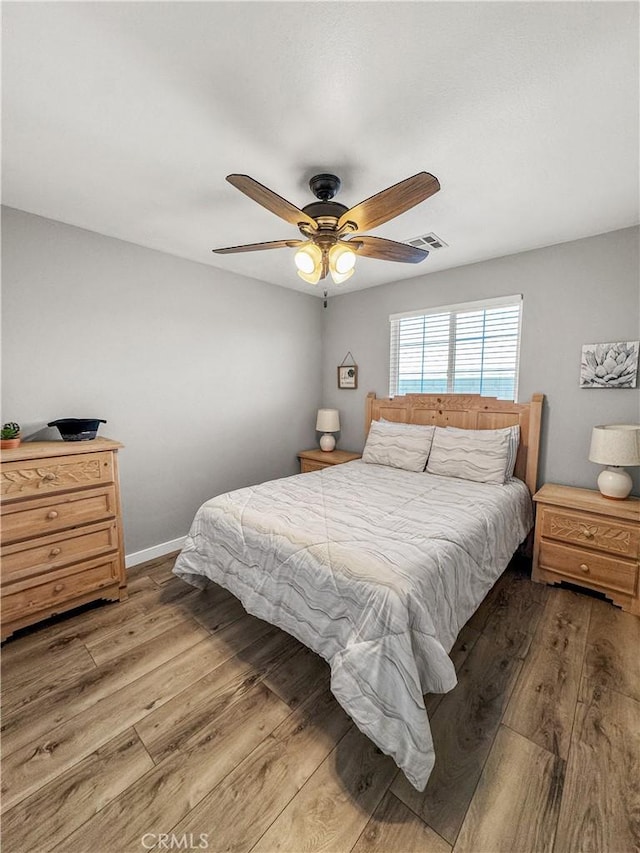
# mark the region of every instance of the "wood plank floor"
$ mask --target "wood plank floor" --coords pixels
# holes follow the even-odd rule
[[[121,604],[93,605],[22,631],[3,645],[2,792],[2,844],[10,853],[138,853],[150,849],[207,850],[216,853],[328,851],[334,853],[634,853],[640,846],[640,620],[586,594],[531,583],[526,564],[514,561],[462,632],[452,652],[460,683],[447,695],[426,697],[438,758],[425,792],[415,792],[394,763],[361,734],[330,694],[328,665],[285,633],[245,613],[237,601],[219,586],[198,592],[171,575],[174,557],[149,562],[130,572],[130,598]]]

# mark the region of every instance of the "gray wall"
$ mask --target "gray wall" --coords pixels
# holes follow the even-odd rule
[[[324,316],[324,361],[322,405],[339,408],[342,431],[338,447],[359,451],[364,442],[364,407],[366,392],[375,391],[378,396],[388,396],[389,350],[389,314],[518,293],[524,296],[519,392],[521,402],[537,391],[545,393],[540,480],[593,488],[600,467],[587,461],[591,429],[596,424],[620,422],[640,423],[640,389],[598,390],[578,388],[581,347],[584,343],[640,339],[639,228],[632,228],[445,271],[331,298]],[[359,366],[358,390],[337,390],[336,369],[349,350]],[[640,493],[639,469],[634,469],[634,493]]]
[[[580,390],[577,384],[582,343],[640,338],[640,288],[637,228],[476,264],[329,299],[326,311],[319,299],[156,252],[5,207],[3,214],[2,320],[3,342],[2,420],[18,420],[31,435],[56,417],[105,417],[109,423],[100,432],[126,444],[120,458],[127,553],[131,553],[184,535],[200,502],[222,491],[297,472],[296,451],[315,445],[314,418],[318,404],[340,408],[342,429],[338,447],[361,450],[364,439],[364,399],[368,390],[388,394],[389,314],[513,293],[524,293],[520,383],[520,400],[539,390],[546,394],[540,480],[594,487],[598,467],[586,461],[591,427],[601,422],[640,422],[640,390]],[[337,391],[336,367],[350,349],[359,365],[359,390]],[[640,493],[637,468],[634,492]]]
[[[58,417],[101,417],[109,420],[99,434],[121,440],[127,448],[119,454],[127,554],[186,534],[198,506],[207,498],[226,490],[297,472],[296,451],[315,445],[315,411],[320,401],[321,324],[322,302],[316,298],[252,280],[7,208],[3,210],[2,324],[3,346],[2,419],[19,421],[26,433],[33,433]],[[49,430],[43,437],[58,437],[57,431]]]

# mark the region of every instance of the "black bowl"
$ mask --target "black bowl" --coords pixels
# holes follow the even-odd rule
[[[86,419],[66,418],[64,419],[58,419],[48,423],[49,427],[57,427],[63,440],[66,441],[80,441],[91,440],[95,438],[100,424],[108,421],[101,419]]]

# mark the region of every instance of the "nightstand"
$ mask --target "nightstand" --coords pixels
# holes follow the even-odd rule
[[[323,469],[324,468],[349,462],[361,458],[361,454],[340,450],[324,451],[317,449],[303,451],[297,454],[300,462],[300,473],[306,473]]]
[[[534,581],[552,583],[566,581],[602,592],[625,611],[640,615],[639,572],[640,544],[640,499],[632,497],[619,501],[607,499],[596,491],[546,483],[534,496],[537,506],[532,576]]]

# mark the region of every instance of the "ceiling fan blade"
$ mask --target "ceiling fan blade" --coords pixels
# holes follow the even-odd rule
[[[338,224],[338,230],[348,222],[354,222],[357,232],[373,229],[408,210],[437,192],[441,188],[437,178],[426,172],[421,172],[400,182],[363,201],[343,214],[340,218]]]
[[[363,256],[382,260],[411,263],[417,263],[425,259],[429,255],[428,251],[403,243],[372,236],[358,236],[343,243],[353,246],[358,256]]]
[[[291,224],[298,226],[301,222],[316,230],[318,226],[316,221],[297,207],[247,175],[232,174],[225,177],[228,182],[268,210]]]
[[[211,250],[215,253],[220,254],[226,254],[274,249],[286,247],[296,247],[308,241],[298,240],[279,240],[238,246],[221,248]]]

